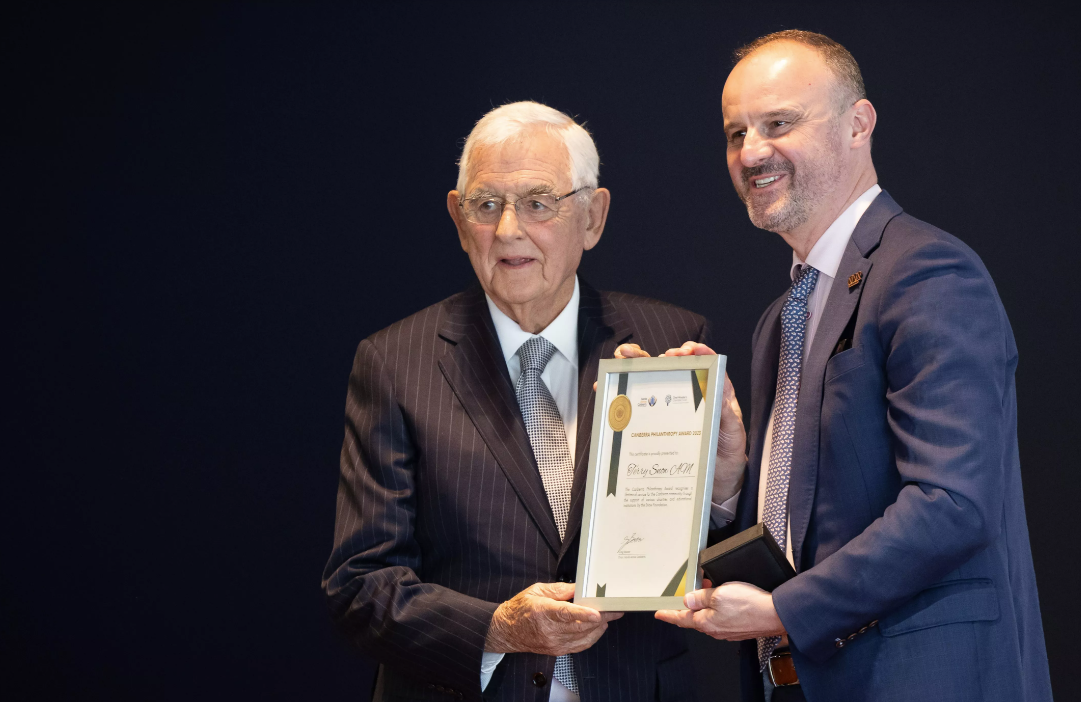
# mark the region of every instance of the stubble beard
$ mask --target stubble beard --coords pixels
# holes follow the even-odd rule
[[[798,171],[792,163],[786,160],[771,161],[752,168],[745,168],[742,173],[743,189],[738,193],[745,205],[752,224],[757,228],[776,233],[790,232],[802,226],[809,220],[815,209],[836,187],[842,179],[842,160],[840,152],[841,141],[839,132],[835,129],[830,129],[823,149],[813,158],[805,162]],[[757,203],[753,197],[753,179],[764,174],[786,172],[790,181],[787,191],[769,203]]]

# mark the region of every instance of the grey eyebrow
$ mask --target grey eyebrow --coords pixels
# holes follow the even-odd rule
[[[553,189],[550,185],[536,185],[529,189],[529,190],[522,194],[522,197],[527,197],[532,195],[551,194],[555,191]]]
[[[471,199],[485,197],[502,197],[494,192],[483,188],[473,189],[465,199]]]
[[[528,197],[533,195],[550,194],[555,193],[551,185],[541,184],[532,187],[525,192],[516,197]],[[505,200],[505,196],[483,188],[479,188],[470,192],[466,199],[484,198],[488,197],[501,199]]]

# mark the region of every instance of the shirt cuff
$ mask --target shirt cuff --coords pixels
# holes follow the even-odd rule
[[[482,692],[485,690],[493,675],[495,670],[504,657],[505,653],[482,652],[482,658],[480,676],[480,687]]]
[[[711,502],[711,520],[717,528],[724,527],[735,519],[735,513],[740,493],[739,492],[720,504]]]

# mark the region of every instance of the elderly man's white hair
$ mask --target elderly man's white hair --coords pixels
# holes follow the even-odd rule
[[[501,106],[492,110],[480,119],[466,140],[459,163],[457,190],[464,195],[469,173],[472,152],[477,146],[503,144],[534,125],[545,125],[548,133],[560,138],[567,149],[570,165],[572,188],[597,187],[599,168],[599,156],[592,138],[586,130],[567,115],[551,107],[533,101],[522,101]]]

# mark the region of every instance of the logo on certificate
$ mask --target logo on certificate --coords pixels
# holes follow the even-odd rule
[[[622,432],[628,425],[630,421],[632,407],[629,398],[625,395],[620,394],[615,397],[610,405],[608,416],[608,422],[614,432]]]

